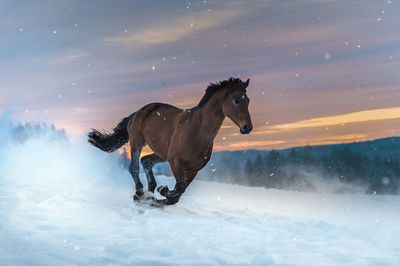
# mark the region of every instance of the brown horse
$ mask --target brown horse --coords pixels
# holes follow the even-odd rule
[[[152,168],[156,163],[168,161],[176,180],[175,188],[171,191],[165,186],[160,186],[156,190],[167,199],[160,200],[153,198],[153,202],[159,205],[171,205],[177,203],[187,187],[195,177],[199,170],[203,168],[210,159],[214,140],[222,124],[225,117],[229,117],[240,129],[241,134],[248,134],[252,129],[252,123],[248,109],[249,99],[245,93],[249,83],[249,79],[245,82],[236,77],[220,82],[210,84],[207,88],[205,94],[197,106],[185,110],[163,103],[150,103],[128,117],[124,118],[110,134],[98,131],[94,129],[88,134],[88,142],[105,152],[113,152],[129,141],[130,142],[132,159],[129,169],[135,183],[136,191],[134,199],[139,200],[144,199],[143,185],[139,178],[139,160],[142,147],[147,144],[154,153],[140,158],[148,181],[148,190],[154,193],[157,184],[153,174]]]

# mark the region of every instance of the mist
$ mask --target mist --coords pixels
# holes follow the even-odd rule
[[[135,204],[132,200],[133,182],[127,170],[122,166],[119,153],[107,154],[87,144],[86,136],[71,138],[66,130],[59,129],[55,126],[35,123],[20,124],[1,119],[0,127],[0,265],[177,265],[341,265],[399,265],[400,213],[400,200],[398,196],[331,193],[344,188],[339,184],[330,184],[319,180],[317,172],[303,172],[307,180],[313,180],[314,192],[287,191],[196,180],[188,188],[177,205],[155,208]],[[173,186],[174,182],[172,177],[156,175],[158,183]],[[142,170],[139,177],[147,184]]]

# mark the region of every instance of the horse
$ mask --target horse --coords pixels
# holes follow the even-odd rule
[[[153,195],[155,188],[166,199],[158,199],[153,196],[151,198],[157,206],[170,205],[176,204],[197,174],[209,161],[212,153],[214,140],[225,118],[230,118],[239,128],[241,134],[249,134],[253,127],[248,107],[250,101],[246,93],[250,79],[244,82],[239,78],[230,78],[223,81],[212,83],[207,87],[204,95],[195,107],[188,109],[181,109],[165,103],[150,103],[125,118],[115,127],[111,133],[103,132],[93,129],[88,133],[88,142],[94,146],[106,152],[112,152],[120,148],[129,141],[130,145],[131,159],[129,170],[135,184],[136,193],[133,198],[136,202],[146,198],[142,183],[139,178],[139,158],[145,172],[148,183],[148,191]],[[174,189],[170,190],[167,186],[157,186],[152,169],[159,162],[168,162],[176,181]],[[149,146],[154,153],[144,156],[140,159],[141,150],[145,145]]]

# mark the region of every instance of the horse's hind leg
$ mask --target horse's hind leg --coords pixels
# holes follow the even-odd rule
[[[143,185],[139,177],[139,160],[141,149],[141,147],[137,147],[131,146],[131,154],[132,158],[131,159],[131,163],[129,169],[130,172],[134,181],[135,185],[136,192],[135,197],[138,198],[142,197],[144,194],[143,189]]]
[[[162,162],[166,161],[165,160],[157,155],[158,154],[152,153],[154,154],[147,155],[141,158],[141,162],[147,178],[148,184],[148,190],[154,193],[154,191],[157,185],[152,169],[153,166],[158,163]]]

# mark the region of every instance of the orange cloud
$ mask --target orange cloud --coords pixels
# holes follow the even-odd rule
[[[235,149],[245,149],[257,147],[266,146],[270,146],[274,145],[283,144],[286,142],[282,140],[261,140],[259,141],[245,141],[230,143],[228,143],[224,145],[221,143],[217,144],[215,147],[216,150],[225,150],[230,148]]]
[[[345,134],[347,135],[328,136],[330,137],[320,138],[316,138],[312,139],[313,143],[313,145],[323,145],[328,144],[347,143],[360,141],[364,141],[368,140],[368,138],[367,134]]]
[[[265,130],[261,130],[254,133],[256,134],[262,134],[271,133],[275,131],[279,131],[294,130],[302,128],[320,127],[324,127],[352,123],[366,122],[370,121],[392,119],[400,118],[400,107],[394,107],[392,108],[386,108],[370,110],[361,111],[350,113],[332,116],[312,118],[307,120],[303,120],[291,123],[282,124],[280,125],[270,126]]]

